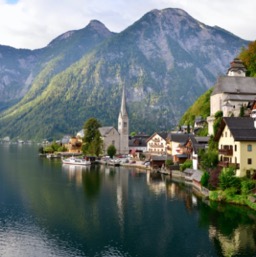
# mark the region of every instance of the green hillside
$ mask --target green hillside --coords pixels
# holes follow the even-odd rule
[[[211,88],[198,98],[191,107],[189,107],[182,117],[179,123],[181,125],[188,124],[193,125],[196,117],[199,116],[200,116],[205,119],[210,115],[210,97],[213,90],[213,88]]]

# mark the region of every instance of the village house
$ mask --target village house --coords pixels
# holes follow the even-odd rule
[[[182,153],[187,155],[187,159],[193,160],[192,161],[192,166],[194,170],[196,170],[198,169],[199,157],[199,153],[200,149],[205,149],[208,147],[209,137],[204,137],[196,136],[192,134],[190,134],[188,138],[186,143],[184,145],[180,145],[180,148]]]
[[[149,137],[148,135],[142,134],[137,134],[139,135],[131,136],[129,139],[129,152],[132,153],[132,152],[139,153],[145,153],[147,150],[147,141]]]
[[[154,155],[165,155],[166,153],[166,143],[167,133],[157,133],[155,132],[152,136],[147,139],[147,152]]]
[[[223,117],[222,121],[215,137],[215,140],[218,141],[219,157],[219,167],[234,167],[236,171],[236,176],[240,177],[247,176],[249,177],[255,175],[256,169],[256,157],[255,153],[256,149],[256,133],[255,120],[251,117]]]
[[[82,139],[79,137],[74,136],[70,137],[66,137],[66,141],[64,145],[67,148],[69,153],[81,153],[82,151]],[[63,141],[64,143],[64,138]]]
[[[219,111],[223,111],[223,117],[228,117],[232,116],[237,117],[240,113],[242,108],[246,107],[249,101],[253,101],[256,97],[256,77],[246,77],[246,69],[242,62],[237,58],[235,58],[227,72],[227,76],[220,76],[217,80],[210,98],[210,115],[207,119],[208,125],[208,134],[213,136],[213,126],[215,118],[214,115]]]
[[[188,157],[187,153],[183,153],[182,150],[182,146],[184,146],[188,139],[190,134],[182,133],[169,133],[167,137],[167,155],[168,155],[172,156],[174,164],[175,163],[184,163],[184,162]]]

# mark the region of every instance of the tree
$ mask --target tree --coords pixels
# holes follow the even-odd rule
[[[208,187],[209,178],[210,176],[208,172],[204,172],[201,178],[201,185],[204,187]]]
[[[116,149],[114,145],[110,145],[107,149],[107,154],[111,157],[109,158],[113,158],[113,157],[116,153]]]
[[[213,168],[217,167],[218,161],[218,152],[217,150],[208,148],[207,150],[203,150],[203,149],[199,151],[200,167],[201,168],[208,171]]]
[[[255,63],[256,57],[256,41],[255,41],[248,44],[248,48],[243,48],[239,56],[239,57],[243,62],[247,69],[249,77],[250,76],[255,77],[256,75],[256,61]]]
[[[101,126],[101,125],[96,118],[91,118],[87,120],[84,126],[84,130],[83,145],[82,149],[84,154],[87,154],[99,156],[101,154],[102,150],[103,142],[100,134],[99,129]]]

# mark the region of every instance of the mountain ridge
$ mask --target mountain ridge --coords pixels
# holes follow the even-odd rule
[[[90,26],[98,26],[103,30],[103,34],[92,33],[86,25],[87,30],[88,48],[84,45],[83,37],[79,36],[79,30],[66,35],[64,33],[50,42],[46,48],[38,50],[42,61],[37,64],[39,69],[23,99],[16,105],[1,113],[0,118],[0,138],[8,135],[12,137],[35,138],[57,137],[67,133],[74,133],[81,129],[85,120],[92,116],[98,118],[103,125],[116,125],[122,89],[125,85],[127,98],[127,107],[130,117],[131,131],[144,131],[150,133],[156,130],[169,130],[178,124],[179,119],[188,107],[202,94],[212,86],[217,76],[225,71],[230,62],[248,42],[239,38],[231,33],[208,26],[194,19],[182,9],[154,10],[146,14],[126,29],[119,33],[113,33],[107,30],[102,22],[96,21],[90,22]],[[81,46],[83,50],[76,52],[77,46]],[[59,41],[61,36],[65,39]],[[72,37],[76,39],[68,41]],[[70,47],[68,43],[73,42]]]

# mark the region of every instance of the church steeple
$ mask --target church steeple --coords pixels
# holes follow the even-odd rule
[[[125,87],[123,87],[122,96],[121,102],[120,115],[124,116],[127,115],[126,105],[125,96]]]
[[[121,105],[118,120],[118,131],[120,135],[120,153],[127,154],[129,153],[129,145],[128,147],[129,139],[129,120],[126,108],[125,89],[125,87],[123,87],[121,103]]]

